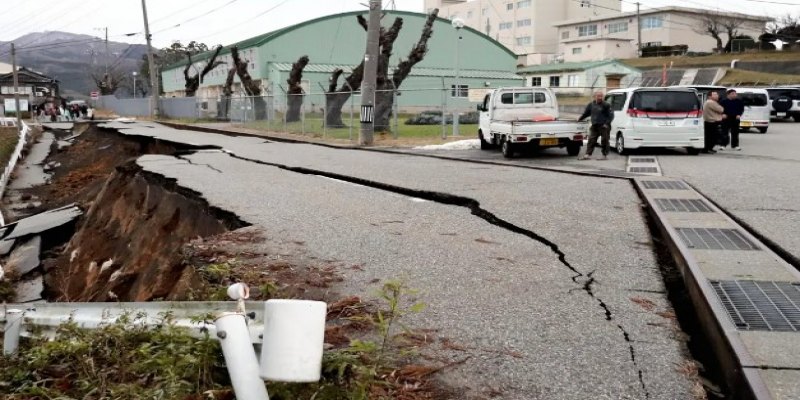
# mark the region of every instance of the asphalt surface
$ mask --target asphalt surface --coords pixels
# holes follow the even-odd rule
[[[108,124],[126,134],[153,136],[162,140],[222,147],[228,152],[202,152],[177,158],[167,156],[144,156],[139,161],[146,170],[176,179],[179,185],[198,191],[213,205],[236,213],[239,217],[265,230],[272,241],[304,242],[307,251],[324,260],[335,260],[344,265],[363,265],[363,271],[344,268],[346,292],[372,297],[377,286],[373,281],[399,278],[420,291],[419,299],[430,306],[426,311],[409,317],[411,326],[438,330],[439,335],[469,348],[470,360],[445,372],[442,376],[469,394],[487,394],[498,388],[506,399],[644,399],[690,398],[691,382],[676,370],[686,359],[684,345],[672,321],[657,314],[670,309],[638,198],[629,182],[617,179],[588,177],[495,165],[482,165],[412,156],[326,148],[312,145],[269,143],[257,138],[242,138],[168,129],[149,124]],[[444,193],[437,199],[447,202],[458,196],[472,201],[472,208],[427,200],[438,196],[408,190]],[[466,356],[455,350],[439,350],[455,360]],[[362,178],[367,186],[346,182]]]

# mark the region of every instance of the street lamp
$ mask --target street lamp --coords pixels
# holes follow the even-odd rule
[[[133,80],[133,98],[136,98],[136,78],[138,73],[135,71],[132,72]]]
[[[452,26],[456,29],[456,58],[455,97],[460,98],[461,91],[460,78],[460,47],[461,35],[460,30],[465,26],[464,20],[460,18],[454,18],[451,22]],[[453,115],[453,136],[459,136],[459,114],[458,110],[454,110]]]

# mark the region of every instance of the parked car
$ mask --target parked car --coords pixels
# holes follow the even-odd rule
[[[405,125],[436,125],[442,123],[442,112],[440,111],[430,110],[432,111],[424,111],[406,120]],[[459,124],[477,124],[479,120],[479,114],[476,112],[459,113]],[[452,124],[453,120],[452,114],[448,113],[445,118],[445,124]]]
[[[783,87],[781,88],[767,88],[771,106],[771,116],[780,119],[789,118],[793,118],[795,122],[800,122],[800,88],[790,87]]]
[[[588,124],[583,122],[559,120],[558,102],[552,90],[546,88],[524,87],[511,87],[492,90],[484,98],[483,102],[477,106],[480,116],[478,135],[483,150],[499,146],[505,158],[512,158],[518,150],[554,147],[565,147],[569,155],[577,155],[580,151]]]
[[[606,101],[610,103],[615,113],[615,117],[611,127],[611,138],[618,153],[623,155],[630,149],[646,147],[686,147],[688,154],[697,155],[704,147],[704,139],[702,121],[702,106],[697,90],[683,87],[674,87],[664,88],[648,87],[646,88],[631,88],[610,90],[606,96]]]
[[[731,89],[736,90],[738,98],[742,100],[745,106],[745,110],[740,121],[740,126],[743,131],[747,131],[751,128],[755,128],[761,133],[766,133],[769,128],[771,107],[769,103],[769,96],[767,90],[762,88],[754,88],[736,87]]]

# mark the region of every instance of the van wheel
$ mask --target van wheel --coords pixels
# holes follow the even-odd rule
[[[571,141],[566,145],[568,155],[573,156],[577,156],[580,152],[582,143],[578,141]]]
[[[793,117],[794,121],[796,122],[800,122],[800,114],[795,114]]]
[[[626,151],[624,145],[624,139],[622,135],[623,134],[618,134],[616,138],[615,147],[616,150],[619,155],[625,155]]]
[[[513,158],[514,154],[514,151],[513,146],[508,140],[504,138],[502,141],[501,146],[501,151],[504,157],[507,158]]]
[[[487,150],[492,149],[493,145],[484,139],[483,136],[482,131],[478,130],[478,135],[480,142],[480,149],[483,150]]]
[[[769,128],[763,127],[765,128],[757,128],[760,133],[763,134],[767,133],[768,129]]]

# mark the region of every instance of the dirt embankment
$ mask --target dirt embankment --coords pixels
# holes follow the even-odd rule
[[[61,255],[52,261],[47,286],[54,289],[53,295],[59,299],[73,301],[106,301],[110,300],[143,301],[169,297],[184,268],[180,259],[182,245],[194,238],[211,236],[247,225],[231,214],[213,209],[196,194],[178,187],[174,182],[143,171],[133,160],[118,167],[108,178]]]

